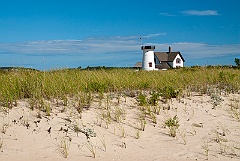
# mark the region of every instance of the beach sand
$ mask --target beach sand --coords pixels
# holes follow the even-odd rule
[[[116,161],[128,160],[145,161],[155,161],[168,160],[172,161],[191,160],[240,160],[240,117],[239,111],[240,107],[240,94],[202,95],[192,93],[177,99],[173,98],[165,102],[164,99],[160,99],[156,107],[142,107],[138,105],[137,97],[119,96],[113,93],[105,94],[105,98],[101,100],[96,95],[92,95],[93,98],[90,106],[83,109],[81,114],[76,109],[76,102],[74,98],[69,97],[67,106],[61,101],[51,100],[46,103],[51,109],[50,117],[44,112],[37,109],[30,110],[29,100],[22,100],[18,101],[17,105],[10,110],[0,106],[0,160],[5,161],[22,160],[26,161],[39,160],[47,160],[51,161],[60,160],[93,160]],[[180,125],[176,131],[176,137],[169,136],[169,129],[165,124],[167,119],[172,118],[177,115]],[[152,110],[149,114],[147,110],[143,111],[148,108]],[[144,115],[145,121],[141,119]]]

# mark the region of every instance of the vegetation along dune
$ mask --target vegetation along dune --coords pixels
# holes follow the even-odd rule
[[[26,69],[0,70],[0,160],[47,160],[51,161],[58,160],[102,160],[110,161],[115,160],[177,160],[229,160],[233,161],[240,160],[240,70],[226,67],[186,67],[188,68],[175,69],[164,71],[136,71],[132,69],[69,69],[45,71],[41,71]]]

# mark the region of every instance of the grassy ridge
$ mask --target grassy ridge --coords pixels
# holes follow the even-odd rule
[[[208,68],[202,67],[197,67],[193,68],[186,68],[163,71],[137,71],[129,69],[94,70],[81,70],[75,69],[67,70],[57,70],[45,72],[40,71],[22,70],[3,72],[5,71],[0,71],[0,102],[2,105],[11,106],[14,101],[25,98],[61,98],[67,95],[77,94],[79,91],[86,92],[98,92],[102,93],[111,91],[115,92],[137,90],[159,90],[168,87],[175,89],[194,91],[205,93],[212,86],[230,93],[231,92],[240,91],[240,70],[238,69],[215,67]]]

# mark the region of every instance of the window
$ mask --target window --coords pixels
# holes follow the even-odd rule
[[[149,67],[152,67],[152,62],[149,62]]]
[[[179,58],[177,58],[176,63],[179,64],[181,63],[181,59]]]

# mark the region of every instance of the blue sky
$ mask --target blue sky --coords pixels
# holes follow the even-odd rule
[[[240,12],[239,8],[240,4],[240,0],[180,0],[115,0],[115,1],[103,0],[14,0],[0,1],[0,66],[18,66],[31,67],[39,69],[47,69],[71,67],[102,66],[133,66],[137,61],[141,61],[142,55],[140,37],[143,39],[143,45],[156,45],[156,51],[168,51],[168,46],[172,46],[172,51],[180,51],[185,59],[185,65],[189,66],[196,65],[203,65],[234,64],[234,57],[240,57]]]

